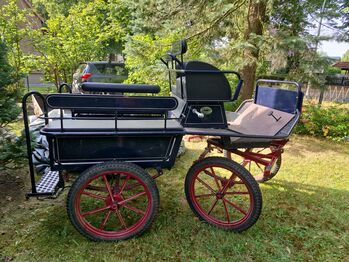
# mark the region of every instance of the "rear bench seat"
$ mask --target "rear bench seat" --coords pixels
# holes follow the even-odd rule
[[[108,131],[123,130],[156,130],[163,129],[180,130],[184,129],[176,119],[165,119],[155,115],[159,115],[166,116],[168,112],[177,108],[178,104],[177,99],[173,97],[131,96],[98,95],[62,94],[52,94],[47,96],[45,101],[49,107],[60,110],[67,109],[73,110],[78,109],[109,110],[117,114],[121,115],[126,113],[131,116],[124,120],[122,116],[116,121],[112,114],[109,119],[99,119],[92,115],[90,119],[88,115],[84,115],[84,119],[77,117],[74,119],[50,119],[49,123],[43,128],[42,132],[77,131]],[[133,115],[138,116],[138,119],[131,119]],[[139,119],[139,115],[143,115],[142,119]]]

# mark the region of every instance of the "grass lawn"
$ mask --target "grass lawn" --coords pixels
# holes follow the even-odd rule
[[[349,144],[337,143],[330,141],[298,136],[293,136],[285,151],[281,169],[275,178],[261,185],[264,203],[262,214],[257,223],[246,232],[238,234],[223,231],[198,221],[194,216],[186,202],[183,187],[185,175],[192,162],[202,150],[205,144],[201,142],[185,143],[188,149],[184,156],[177,160],[176,166],[157,180],[161,198],[159,214],[152,227],[141,237],[122,242],[104,243],[96,243],[85,239],[73,228],[68,219],[65,208],[66,192],[56,200],[37,201],[33,199],[25,203],[22,190],[18,189],[17,196],[3,204],[0,216],[1,220],[0,239],[0,260],[11,261],[129,261],[137,260],[144,261],[172,260],[177,261],[349,261]],[[25,171],[17,171],[18,174],[24,175]]]

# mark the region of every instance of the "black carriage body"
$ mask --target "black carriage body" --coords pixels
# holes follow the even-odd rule
[[[177,119],[168,119],[167,115],[169,110],[175,110],[178,105],[176,98],[172,97],[131,96],[95,95],[70,95],[52,94],[45,98],[46,104],[52,108],[61,110],[60,117],[51,118],[40,132],[48,138],[50,153],[51,170],[67,170],[81,168],[108,161],[122,161],[135,163],[142,167],[171,168],[174,164],[184,131],[182,126]],[[71,117],[62,114],[64,109],[69,109],[72,113]],[[76,110],[83,110],[87,113],[83,116],[76,114]],[[102,116],[97,113],[102,112]],[[106,110],[109,114],[105,115]]]
[[[177,132],[167,132],[146,134],[146,132],[134,133],[125,133],[121,134],[115,133],[91,133],[87,134],[82,132],[77,132],[73,134],[46,134],[52,147],[51,164],[51,169],[56,171],[75,169],[79,168],[84,169],[89,166],[108,161],[120,161],[131,162],[143,167],[171,168],[174,164],[175,160],[182,138],[182,134]]]

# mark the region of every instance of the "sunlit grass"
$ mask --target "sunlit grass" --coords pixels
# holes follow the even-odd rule
[[[166,260],[185,261],[191,260],[196,261],[349,261],[349,207],[349,145],[330,141],[298,136],[293,136],[285,151],[281,169],[274,179],[261,185],[263,196],[263,212],[258,222],[245,233],[236,234],[223,231],[198,221],[191,211],[186,201],[183,188],[185,175],[193,161],[203,149],[205,144],[201,142],[186,143],[188,150],[177,162],[175,167],[157,180],[160,193],[160,210],[153,226],[141,237],[122,242],[106,243],[94,243],[82,237],[71,225],[66,214],[65,205],[66,192],[56,200],[37,201],[33,200],[24,203],[22,209],[14,205],[1,221],[0,240],[0,258],[21,261],[152,261]]]

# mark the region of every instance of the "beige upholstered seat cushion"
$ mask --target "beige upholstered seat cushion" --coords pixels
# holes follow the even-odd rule
[[[273,136],[277,134],[295,115],[274,109],[252,103],[249,103],[239,114],[232,122],[228,122],[229,126],[229,129],[243,134],[254,135],[269,136]],[[278,121],[271,115],[267,115],[271,113],[278,119]]]

